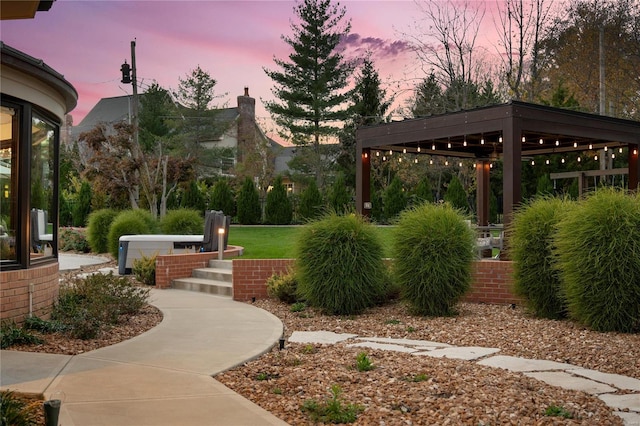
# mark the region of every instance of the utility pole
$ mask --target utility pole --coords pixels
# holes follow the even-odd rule
[[[605,80],[605,62],[604,39],[604,26],[601,26],[599,34],[599,114],[604,116],[606,113],[606,103]],[[606,158],[608,154],[605,150],[600,150],[600,169],[602,170],[606,169],[607,160]]]
[[[124,84],[132,83],[133,95],[132,116],[130,121],[133,128],[132,145],[131,153],[135,159],[139,159],[141,157],[142,153],[139,143],[139,132],[138,119],[139,101],[137,89],[137,76],[135,50],[136,44],[135,38],[131,43],[131,66],[128,65],[126,61],[121,65],[122,78],[121,82]],[[132,206],[137,206],[139,198],[138,186],[136,185],[132,201]]]

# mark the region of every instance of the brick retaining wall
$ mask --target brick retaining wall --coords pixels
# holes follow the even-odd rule
[[[29,286],[33,283],[32,306],[34,315],[44,319],[48,319],[54,302],[57,300],[59,292],[59,264],[55,262],[43,266],[11,271],[0,271],[0,320],[15,321],[18,325],[22,323],[29,313]]]
[[[514,295],[512,291],[512,277],[513,267],[511,261],[483,260],[474,262],[472,289],[464,298],[465,302],[479,303],[504,304],[521,303],[521,299]],[[254,297],[258,299],[267,298],[266,281],[272,274],[285,272],[293,263],[294,259],[262,259],[258,260],[244,259],[233,259],[233,299],[239,301],[249,301]]]

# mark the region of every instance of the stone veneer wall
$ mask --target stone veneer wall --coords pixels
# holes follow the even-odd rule
[[[218,259],[218,251],[213,252],[191,253],[184,254],[166,255],[158,255],[156,258],[156,288],[161,289],[170,288],[173,280],[179,278],[191,277],[193,269],[208,267],[209,260]],[[242,255],[243,247],[228,245],[224,253],[225,258]]]
[[[474,262],[473,269],[473,279],[471,291],[462,299],[467,302],[478,303],[503,304],[522,303],[521,299],[512,293],[512,280],[513,266],[511,261],[482,260]],[[284,273],[293,263],[294,259],[233,259],[233,299],[239,301],[249,301],[253,298],[259,299],[268,297],[265,282],[273,273]]]
[[[45,319],[49,318],[54,302],[58,299],[59,289],[59,263],[54,263],[28,269],[0,272],[0,320],[15,321],[18,325],[22,323],[29,313],[29,296],[30,284],[33,284],[32,304],[33,315]]]

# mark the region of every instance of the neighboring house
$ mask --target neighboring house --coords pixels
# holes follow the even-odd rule
[[[256,121],[255,114],[255,99],[249,96],[249,89],[245,87],[243,95],[237,97],[237,107],[218,109],[214,119],[223,123],[223,133],[201,143],[204,148],[230,148],[234,150],[235,156],[226,161],[213,172],[217,174],[233,174],[235,166],[253,153],[258,152],[258,157],[262,158],[263,163],[271,164],[258,164],[252,156],[251,165],[257,176],[274,167],[272,156],[265,153],[260,154],[260,145],[270,147],[278,144],[266,136]],[[71,140],[76,141],[81,134],[91,130],[101,123],[112,124],[124,121],[129,121],[132,114],[131,96],[121,96],[101,99],[78,125],[73,127],[71,133]],[[86,147],[79,146],[82,158],[88,155]]]

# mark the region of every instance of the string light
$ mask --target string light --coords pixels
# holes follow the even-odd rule
[[[414,161],[415,165],[416,164],[418,163],[418,159],[416,158]]]
[[[526,139],[524,135],[522,137],[522,142],[525,143],[526,141]]]
[[[543,145],[544,142],[542,138],[540,138],[539,143],[541,145]]]
[[[391,150],[389,150],[389,155],[390,157],[393,153],[393,151]]]
[[[463,167],[463,163],[461,161],[459,164],[459,167]]]
[[[634,156],[638,154],[638,152],[636,148],[635,150],[634,148],[633,153]]]
[[[429,162],[430,165],[433,165],[433,161],[432,158]]]
[[[595,155],[594,158],[595,161],[599,160],[598,159],[598,155]]]
[[[534,166],[535,165],[535,161],[533,160],[531,160],[531,165]]]
[[[399,164],[400,163],[402,162],[402,158],[400,157],[398,160]]]
[[[406,154],[407,152],[406,148],[403,148],[403,154]]]
[[[613,152],[611,155],[612,160],[613,159],[615,159],[615,155]]]
[[[436,151],[434,150],[436,150],[436,145],[434,144],[432,144],[432,150]]]
[[[447,148],[450,149],[452,148],[452,144],[449,142],[448,141]]]
[[[623,149],[621,146],[619,149],[619,153],[622,154],[623,153]]]
[[[547,158],[545,162],[547,166],[548,165],[550,164],[550,160],[548,159]]]
[[[376,151],[376,156],[379,157],[380,155],[380,151]]]
[[[563,157],[561,160],[562,165],[563,164],[565,163],[565,159]]]
[[[484,137],[481,137],[480,143],[482,144],[480,145],[484,145],[485,142]]]
[[[556,140],[555,143],[556,146],[559,146],[560,144],[559,140]]]
[[[499,136],[499,143],[503,143],[503,139],[502,136]]]
[[[577,158],[577,162],[581,163],[579,162],[581,162],[581,158],[579,155]]]
[[[448,166],[449,164],[448,160],[445,160],[445,166]]]
[[[574,142],[573,145],[574,148],[577,148],[578,145],[577,142]]]
[[[463,142],[463,146],[465,147],[467,146],[467,142],[466,137],[465,135]]]
[[[591,144],[589,144],[589,150],[592,150],[593,149],[593,145]]]
[[[384,161],[386,161],[386,156],[383,156],[382,159]]]
[[[419,145],[417,148],[417,151],[418,153],[421,152],[421,149]]]
[[[608,147],[606,146],[604,146],[604,150],[605,152],[608,151]]]
[[[493,163],[490,163],[490,168],[493,168]]]

